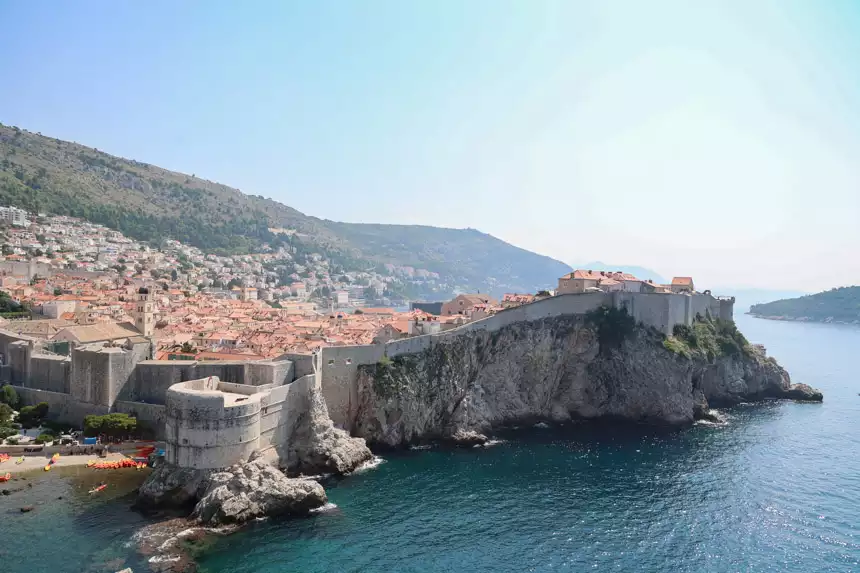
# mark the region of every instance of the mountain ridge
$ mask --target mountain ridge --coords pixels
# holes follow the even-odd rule
[[[495,294],[505,291],[530,292],[554,286],[557,278],[571,270],[565,263],[515,246],[474,229],[451,229],[419,225],[396,225],[337,222],[305,214],[278,201],[246,193],[226,185],[130,159],[114,156],[95,148],[0,124],[0,203],[38,212],[75,216],[116,229],[133,238],[154,243],[169,237],[217,254],[241,254],[290,244],[319,252],[344,269],[361,268],[385,263],[426,269],[444,276],[452,292],[481,290]],[[290,229],[291,236],[271,232],[273,228]]]

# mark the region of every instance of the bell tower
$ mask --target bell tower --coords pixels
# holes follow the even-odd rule
[[[140,287],[138,291],[134,316],[136,329],[144,336],[152,337],[154,333],[154,305],[152,295],[147,287]]]

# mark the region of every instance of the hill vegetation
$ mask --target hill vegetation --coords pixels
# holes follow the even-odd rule
[[[374,225],[339,223],[308,216],[286,205],[192,175],[174,172],[149,164],[113,156],[93,148],[0,124],[0,205],[11,205],[31,211],[78,217],[113,228],[133,238],[155,244],[168,237],[221,255],[240,254],[274,248],[292,242],[322,254],[347,270],[361,270],[384,263],[422,268],[438,273],[456,289],[497,293],[508,291],[533,291],[553,285],[557,278],[571,269],[561,262],[516,247],[478,231],[403,225]],[[270,229],[289,229],[291,233],[273,233]]]
[[[787,320],[798,320],[824,322],[860,323],[860,286],[836,288],[819,293],[790,299],[785,299],[767,303],[753,305],[750,309],[750,314],[762,317]]]

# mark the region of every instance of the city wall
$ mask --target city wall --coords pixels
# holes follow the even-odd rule
[[[271,459],[289,459],[288,447],[297,424],[310,409],[313,385],[318,385],[334,424],[351,431],[351,416],[358,401],[357,389],[358,367],[401,355],[419,353],[458,337],[481,331],[494,332],[511,325],[565,315],[582,315],[603,305],[626,309],[636,321],[670,335],[676,324],[691,324],[697,315],[732,318],[733,300],[701,295],[595,292],[562,295],[506,310],[448,331],[398,340],[376,345],[323,347],[316,356],[286,354],[276,360],[253,362],[148,361],[151,351],[149,343],[81,346],[73,349],[69,358],[38,352],[38,341],[0,331],[0,349],[6,361],[0,370],[0,379],[15,384],[25,405],[47,401],[51,417],[80,424],[86,414],[103,414],[113,411],[134,414],[169,442],[168,458],[186,467],[218,467],[246,458],[252,451],[261,450]]]
[[[733,319],[733,300],[716,298],[705,294],[686,295],[677,294],[616,292],[591,292],[589,293],[560,295],[532,303],[504,310],[486,318],[443,332],[392,341],[382,345],[323,347],[321,351],[321,386],[331,418],[337,426],[347,430],[352,430],[351,412],[358,402],[357,383],[359,366],[378,363],[384,356],[391,358],[401,355],[423,352],[442,342],[475,331],[494,332],[516,323],[533,321],[555,316],[570,315],[583,315],[603,305],[626,309],[637,323],[656,328],[665,334],[671,334],[675,325],[682,324],[690,325],[697,315]]]

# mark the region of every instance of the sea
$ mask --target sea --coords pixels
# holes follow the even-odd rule
[[[594,424],[520,428],[504,433],[493,446],[459,450],[433,448],[383,454],[376,466],[326,484],[331,505],[310,518],[259,521],[230,536],[217,536],[196,555],[199,571],[243,573],[402,572],[580,572],[593,571],[699,573],[773,572],[778,573],[860,572],[860,327],[769,321],[739,314],[738,325],[751,341],[761,343],[791,372],[793,379],[823,389],[824,404],[773,402],[743,405],[719,411],[726,417],[725,425],[702,423],[680,430]],[[137,573],[149,570],[148,557],[136,554],[132,537],[153,518],[130,511],[135,477],[114,484],[103,497],[85,493],[95,478],[83,467],[61,475],[35,475],[23,490],[0,498],[0,571],[7,573],[50,573],[111,572],[130,566]],[[20,513],[21,505],[34,505],[33,512]]]

